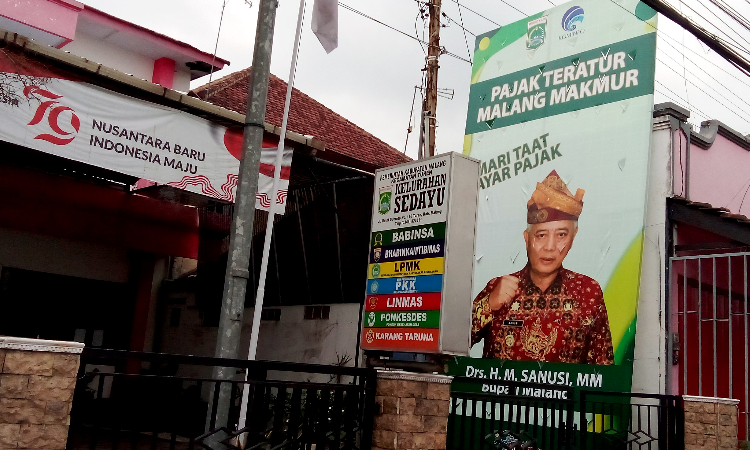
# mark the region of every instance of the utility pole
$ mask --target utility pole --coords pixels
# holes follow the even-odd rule
[[[219,358],[237,359],[243,321],[245,298],[249,276],[249,262],[252,239],[261,149],[263,137],[276,10],[278,4],[277,0],[260,0],[252,65],[249,82],[247,107],[244,128],[242,158],[240,162],[239,176],[234,208],[234,214],[230,231],[230,241],[215,356]],[[222,383],[217,406],[215,427],[219,428],[227,425],[232,383]],[[236,378],[236,368],[214,367],[213,378],[227,380]],[[273,226],[273,219],[270,215],[268,226]],[[279,137],[283,143],[284,136]]]
[[[441,53],[440,40],[440,30],[441,0],[429,0],[428,8],[429,16],[429,27],[428,52],[426,68],[426,80],[425,99],[423,109],[423,123],[427,124],[424,133],[426,144],[424,150],[425,157],[429,157],[435,155],[435,142],[436,112],[438,92],[438,59]]]

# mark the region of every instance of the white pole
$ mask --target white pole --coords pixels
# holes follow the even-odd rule
[[[263,304],[265,283],[273,228],[277,207],[277,199],[287,126],[298,52],[305,7],[305,0],[300,0],[300,4],[295,39],[286,95],[281,129],[275,162],[275,168],[271,194],[271,200],[266,227],[258,289],[256,295],[250,343],[247,360],[255,360],[258,340],[260,320]],[[249,383],[244,383],[243,388],[243,394],[238,429],[244,428],[246,423],[247,406],[249,395]],[[248,372],[245,377],[247,382]]]

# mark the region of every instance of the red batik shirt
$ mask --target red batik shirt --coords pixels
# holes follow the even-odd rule
[[[483,357],[511,360],[528,360],[608,365],[615,362],[607,313],[601,288],[593,278],[561,268],[552,284],[543,292],[530,280],[528,264],[524,269],[510,275],[519,278],[519,295],[497,311],[491,311],[489,304],[489,295],[500,278],[493,278],[474,300],[472,319],[472,345],[484,338]]]

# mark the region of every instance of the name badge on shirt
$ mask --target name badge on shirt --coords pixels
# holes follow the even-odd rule
[[[518,328],[523,327],[524,321],[522,320],[503,320],[503,326],[513,327],[517,327]]]

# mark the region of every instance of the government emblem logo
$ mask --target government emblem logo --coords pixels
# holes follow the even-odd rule
[[[533,50],[538,48],[544,44],[546,36],[546,25],[548,16],[545,16],[528,22],[527,37],[527,49]]]
[[[391,207],[392,191],[392,186],[387,186],[379,188],[379,207],[378,212],[381,214],[385,214],[389,212]]]
[[[365,338],[368,344],[372,344],[374,340],[375,336],[375,334],[371,328],[366,334]]]
[[[369,309],[374,310],[376,310],[375,309],[377,305],[377,298],[373,297],[370,297],[368,300],[368,305]],[[375,283],[374,283],[372,284],[377,284]]]
[[[375,294],[378,292],[379,286],[378,282],[373,280],[370,287],[371,293]]]
[[[576,23],[582,24],[584,17],[584,11],[582,7],[578,6],[573,6],[567,10],[563,16],[561,23],[562,28],[566,31],[574,31],[577,27]]]
[[[381,254],[381,248],[375,248],[373,251],[373,257],[374,261],[378,262],[380,260]]]
[[[381,269],[379,264],[374,264],[371,271],[371,274],[373,278],[377,278],[379,277],[381,273]]]
[[[370,312],[368,315],[368,325],[369,327],[373,327],[375,324],[376,316],[375,312]]]

